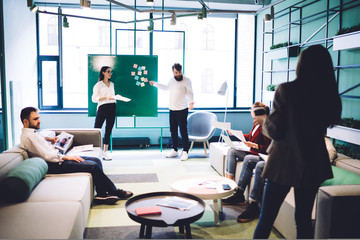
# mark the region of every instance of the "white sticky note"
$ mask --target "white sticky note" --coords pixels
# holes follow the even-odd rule
[[[142,72],[140,71],[138,71],[137,75],[141,76],[142,74]]]
[[[143,77],[139,78],[142,80],[140,81],[144,81],[145,78]]]
[[[146,67],[144,66],[142,66],[142,70],[146,70]]]
[[[142,82],[141,85],[141,87],[144,87],[145,85],[146,84]]]

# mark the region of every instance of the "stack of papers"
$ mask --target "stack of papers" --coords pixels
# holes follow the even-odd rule
[[[157,205],[160,206],[178,209],[183,211],[188,210],[197,205],[198,203],[197,201],[193,200],[186,199],[179,197],[166,197],[160,201]]]
[[[118,94],[113,97],[113,98],[117,100],[127,102],[128,102],[132,100],[129,98],[124,97],[119,94]]]

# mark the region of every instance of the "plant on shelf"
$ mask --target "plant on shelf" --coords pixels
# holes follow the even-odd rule
[[[341,141],[336,140],[336,141],[334,144],[334,146],[337,152],[343,154],[347,156],[355,159],[359,159],[360,157],[360,150],[359,146],[353,144],[345,143]]]
[[[344,27],[338,30],[336,34],[336,36],[344,34],[353,32],[360,31],[360,24],[356,24],[358,25],[355,25],[351,27]]]
[[[278,85],[274,84],[269,84],[266,88],[267,91],[275,91]]]
[[[290,42],[285,42],[281,43],[270,46],[270,49],[273,50],[279,48],[285,47],[293,45],[293,44],[292,42],[288,43]]]
[[[340,125],[343,126],[356,129],[360,129],[360,120],[357,120],[353,118],[342,118],[341,121]]]

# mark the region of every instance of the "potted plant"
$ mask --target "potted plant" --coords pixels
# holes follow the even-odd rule
[[[290,57],[295,57],[299,55],[300,50],[299,46],[297,46],[291,42],[285,42],[276,44],[270,46],[270,58],[273,59],[280,59]]]
[[[270,84],[266,87],[266,91],[263,92],[263,96],[264,100],[272,101],[273,100],[276,88],[279,85],[274,84]]]
[[[360,24],[358,24],[351,27],[346,27],[339,29],[336,35],[333,39],[333,50],[340,50],[353,49],[360,48]]]

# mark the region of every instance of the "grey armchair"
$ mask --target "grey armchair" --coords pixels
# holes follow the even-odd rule
[[[195,111],[195,112],[189,115],[187,120],[188,122],[188,129],[189,141],[191,141],[191,145],[189,151],[190,152],[193,146],[194,142],[203,142],[203,144],[205,152],[205,157],[207,157],[207,147],[209,147],[209,143],[208,140],[213,136],[215,129],[212,125],[211,121],[217,121],[217,116],[213,113],[205,111]]]

